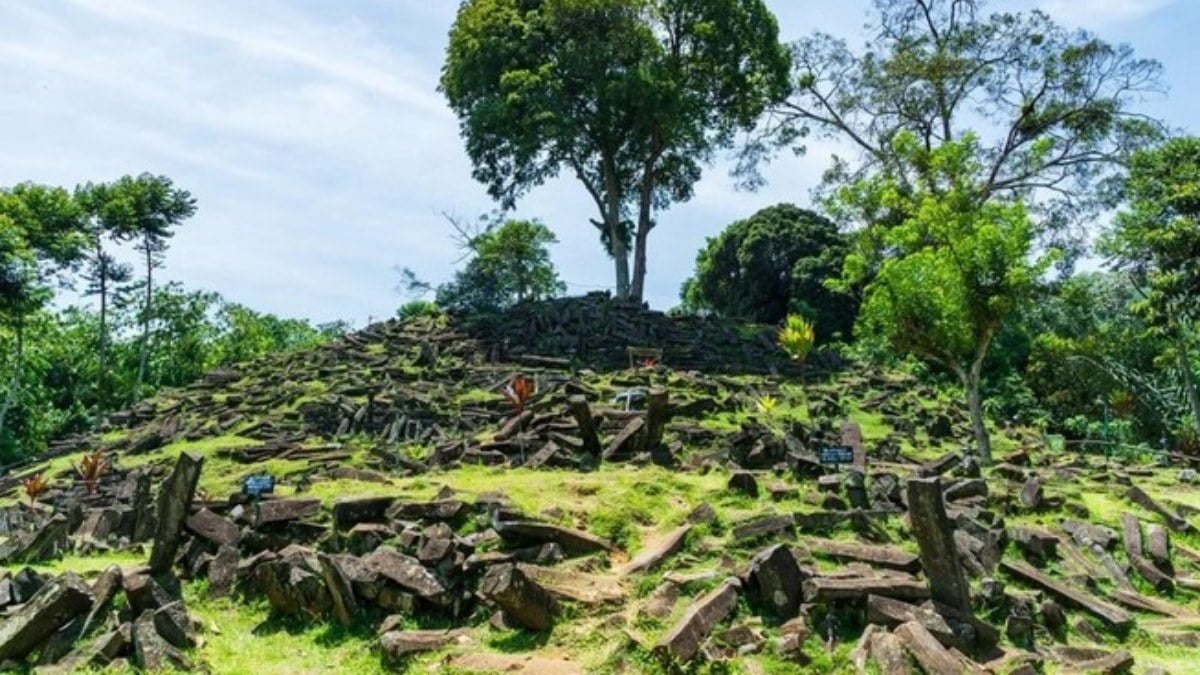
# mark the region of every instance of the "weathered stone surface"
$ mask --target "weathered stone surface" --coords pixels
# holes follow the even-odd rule
[[[340,498],[335,500],[332,510],[335,526],[340,530],[346,530],[360,523],[383,523],[387,521],[387,512],[397,500],[394,496],[382,496],[378,497],[356,497]]]
[[[669,418],[669,393],[666,388],[656,387],[648,391],[645,430],[638,442],[638,451],[643,452],[651,452],[657,449],[661,443],[666,424]]]
[[[122,572],[120,566],[112,565],[104,571],[92,586],[93,603],[80,628],[80,636],[86,636],[104,621],[105,617],[118,590],[122,589]]]
[[[404,631],[395,630],[384,632],[380,637],[380,645],[386,659],[394,665],[399,665],[412,654],[440,649],[455,640],[458,634],[454,631],[436,630],[418,630]]]
[[[133,624],[132,637],[134,663],[143,670],[152,672],[165,670],[169,667],[180,671],[189,672],[193,670],[191,662],[177,649],[159,635],[155,622],[155,613],[148,610],[141,614]]]
[[[1066,672],[1075,673],[1085,673],[1101,675],[1117,675],[1130,672],[1134,665],[1135,661],[1131,653],[1125,650],[1119,650],[1103,656],[1089,660],[1077,662],[1069,665]]]
[[[480,594],[492,601],[503,610],[507,618],[526,628],[537,631],[546,630],[552,626],[557,608],[556,604],[548,592],[515,565],[505,564],[494,566],[487,571],[480,585]]]
[[[1187,532],[1196,530],[1187,520],[1169,511],[1138,486],[1131,486],[1127,492],[1126,497],[1132,502],[1160,516],[1171,529],[1178,532]]]
[[[646,544],[642,551],[629,562],[618,569],[618,573],[623,576],[649,571],[654,569],[664,560],[679,551],[682,547],[685,541],[687,533],[691,530],[692,525],[682,525],[663,536]]]
[[[906,650],[917,662],[927,674],[945,674],[969,672],[967,665],[942,646],[932,634],[916,621],[910,621],[897,627],[894,632]]]
[[[93,602],[93,595],[85,583],[74,572],[68,572],[49,582],[17,612],[0,623],[0,662],[10,659],[22,659],[30,653],[71,620],[86,612]]]
[[[757,481],[752,473],[747,471],[736,471],[731,476],[727,486],[729,490],[755,498],[759,496],[759,487]]]
[[[583,442],[583,451],[591,457],[599,458],[603,450],[600,443],[594,419],[585,396],[581,395],[574,395],[568,398],[569,409],[578,427],[579,434]]]
[[[255,507],[255,521],[256,527],[270,524],[290,521],[313,517],[319,513],[321,503],[319,499],[276,499],[259,502]]]
[[[237,525],[227,519],[220,516],[207,509],[201,509],[186,519],[186,527],[193,533],[219,547],[228,544],[236,544],[241,539],[241,532]]]
[[[122,579],[122,584],[128,603],[136,616],[148,610],[154,611],[175,600],[154,578],[145,572],[134,570],[125,573]]]
[[[759,599],[779,617],[789,618],[795,615],[801,600],[804,575],[791,551],[783,543],[762,550],[751,559],[745,577],[747,590],[758,595]]]
[[[970,588],[959,561],[952,528],[943,503],[940,479],[936,478],[910,478],[907,484],[907,492],[911,530],[920,550],[922,566],[929,581],[933,599],[964,612],[970,612]]]
[[[410,521],[440,521],[452,523],[466,515],[467,506],[462,501],[455,499],[445,499],[426,502],[398,502],[388,509],[387,514],[388,518]]]
[[[1043,487],[1040,478],[1035,476],[1027,480],[1023,485],[1019,494],[1019,499],[1022,506],[1027,510],[1034,511],[1041,507],[1043,499]]]
[[[961,480],[946,487],[944,491],[944,500],[953,501],[987,496],[988,492],[987,482],[982,479],[976,478],[971,479]]]
[[[1143,556],[1142,535],[1139,520],[1132,514],[1127,512],[1120,515],[1123,534],[1123,540],[1126,556],[1131,566],[1144,579],[1153,585],[1159,593],[1170,593],[1174,588],[1173,580],[1147,561]]]
[[[1039,562],[1045,561],[1057,557],[1058,537],[1046,531],[1031,527],[1019,526],[1008,529],[1008,536],[1027,559]]]
[[[1100,600],[1084,592],[1052,579],[1027,564],[1013,561],[1001,561],[1001,567],[1010,574],[1050,593],[1066,606],[1088,612],[1117,630],[1126,630],[1133,624],[1133,618],[1128,612]]]
[[[64,515],[56,514],[34,531],[17,535],[7,542],[0,544],[0,561],[9,564],[46,562],[60,557],[69,547],[68,535],[69,523]]]
[[[320,566],[313,551],[294,545],[280,552],[278,558],[261,563],[255,569],[255,578],[272,606],[281,613],[317,616],[324,614],[331,606],[330,595],[320,571]]]
[[[869,656],[869,660],[877,666],[882,675],[911,675],[910,663],[905,652],[904,646],[899,637],[891,633],[885,632],[876,632],[872,637],[867,645]]]
[[[732,534],[735,541],[739,543],[745,543],[769,535],[778,535],[794,537],[795,519],[793,515],[765,515],[741,522],[734,526]]]
[[[1171,556],[1170,538],[1168,530],[1160,524],[1153,523],[1148,525],[1145,551],[1148,557],[1161,572],[1168,576],[1174,576],[1175,572]]]
[[[177,601],[164,606],[154,613],[154,625],[159,635],[172,645],[180,649],[188,649],[196,646],[196,638],[190,617],[181,601]]]
[[[425,600],[443,605],[447,600],[447,590],[438,578],[423,566],[415,559],[387,547],[381,547],[362,559],[366,566],[397,585]]]
[[[868,545],[851,542],[812,538],[806,538],[802,544],[807,550],[836,560],[865,562],[874,566],[911,573],[919,571],[921,567],[920,560],[918,556],[897,548],[879,545]]]
[[[225,597],[231,593],[237,574],[237,568],[240,557],[238,547],[228,544],[220,547],[215,557],[210,564],[208,570],[208,587],[207,592],[209,597]]]
[[[521,542],[558,543],[566,553],[578,555],[613,549],[612,543],[586,532],[533,521],[510,521],[501,523],[496,529],[502,538]]]
[[[350,581],[330,556],[322,553],[317,556],[320,569],[332,602],[335,617],[344,626],[348,627],[353,625],[358,609],[352,586]]]
[[[149,565],[152,574],[168,573],[173,563],[180,543],[180,537],[198,482],[203,463],[203,456],[186,452],[180,454],[170,476],[160,490],[157,501],[157,525]]]
[[[828,602],[839,600],[865,600],[868,595],[879,595],[909,601],[923,601],[930,598],[930,590],[926,584],[915,579],[894,577],[847,578],[813,577],[803,583],[803,602],[812,603]]]
[[[731,578],[695,602],[680,619],[659,641],[655,647],[655,651],[665,658],[683,663],[689,662],[699,650],[700,646],[715,626],[726,618],[736,607],[740,582],[736,579]]]

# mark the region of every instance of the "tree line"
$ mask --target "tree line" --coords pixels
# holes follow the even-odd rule
[[[1103,409],[1105,430],[1121,421],[1143,440],[1159,434],[1195,444],[1200,415],[1196,368],[1200,163],[1197,138],[1178,136],[1137,107],[1145,96],[1162,90],[1161,65],[1085,31],[1068,30],[1040,11],[989,13],[983,0],[876,0],[863,48],[819,31],[789,44],[781,43],[776,20],[764,0],[464,0],[451,30],[440,82],[479,180],[505,209],[550,178],[565,174],[578,181],[594,204],[601,249],[614,260],[616,295],[641,301],[649,235],[661,211],[690,197],[704,170],[721,151],[733,151],[738,159],[734,179],[749,189],[762,184],[760,169],[780,152],[804,152],[810,138],[831,139],[850,151],[832,157],[808,212],[783,205],[761,212],[709,242],[683,291],[683,308],[776,322],[789,310],[808,314],[825,341],[835,339],[894,358],[913,356],[954,378],[963,390],[980,456],[990,460],[990,437],[984,421],[987,407],[1049,411],[1053,425],[1091,434],[1079,420]],[[1108,272],[1077,276],[1076,264],[1087,257],[1102,257]],[[1099,225],[1115,209],[1120,214],[1111,226]]]
[[[305,321],[280,318],[228,302],[215,293],[185,290],[180,284],[155,282],[175,229],[195,213],[196,200],[166,177],[145,174],[103,183],[89,183],[70,189],[26,183],[0,189],[0,378],[0,467],[40,450],[50,438],[89,428],[105,415],[165,388],[189,384],[211,369],[281,350],[317,344],[346,329],[342,324],[315,327]],[[61,307],[73,295],[93,302]]]

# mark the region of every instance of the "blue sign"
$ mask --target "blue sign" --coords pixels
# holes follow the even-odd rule
[[[832,446],[820,448],[819,457],[821,463],[837,465],[842,464],[852,464],[854,460],[853,447],[844,446]]]
[[[272,475],[262,474],[260,475],[253,475],[244,479],[242,483],[242,493],[254,497],[258,497],[264,494],[270,494],[274,492],[275,484],[275,479]]]

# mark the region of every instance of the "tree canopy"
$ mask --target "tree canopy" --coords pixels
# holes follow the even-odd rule
[[[508,220],[501,223],[489,225],[476,234],[467,235],[463,242],[468,254],[466,264],[454,276],[453,280],[439,287],[436,292],[437,304],[450,311],[469,313],[498,311],[518,303],[551,297],[566,290],[551,261],[548,246],[558,241],[549,228],[533,220]]]
[[[717,236],[709,239],[697,255],[694,276],[685,282],[682,292],[685,307],[694,310],[708,310],[722,316],[763,323],[779,323],[791,312],[800,313],[813,322],[820,340],[826,341],[838,333],[848,338],[856,312],[856,304],[850,295],[837,292],[826,285],[826,281],[840,276],[848,248],[846,238],[832,221],[817,213],[789,204],[780,204],[760,210],[748,218],[734,222]]]
[[[719,149],[730,147],[738,130],[752,128],[766,105],[783,100],[788,90],[788,53],[778,41],[776,20],[762,0],[468,0],[462,4],[451,32],[440,85],[457,117],[476,176],[505,207],[511,207],[527,191],[564,171],[578,179],[597,208],[599,219],[592,221],[615,265],[617,295],[641,299],[644,287],[648,233],[655,227],[654,211],[690,198],[703,167]],[[634,256],[632,276],[629,267],[630,245]]]

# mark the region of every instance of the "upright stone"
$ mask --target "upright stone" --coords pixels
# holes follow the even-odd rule
[[[669,395],[666,389],[660,388],[655,388],[650,390],[648,397],[645,430],[641,439],[640,450],[650,452],[656,449],[661,443],[669,411]]]
[[[940,478],[910,478],[907,484],[907,492],[911,530],[918,543],[923,570],[929,582],[933,599],[960,611],[971,613],[969,586],[959,561],[952,528],[943,503]]]
[[[757,594],[762,602],[769,606],[776,616],[783,618],[790,618],[796,615],[802,596],[802,586],[805,579],[803,573],[790,549],[784,544],[777,544],[760,552],[751,560],[746,576],[749,588]]]
[[[24,658],[64,625],[87,611],[93,602],[93,596],[87,585],[74,572],[67,572],[59,578],[48,583],[14,614],[0,621],[0,662]]]
[[[203,456],[185,452],[181,453],[173,471],[161,490],[158,498],[157,507],[158,524],[149,563],[151,573],[158,574],[169,572],[179,546],[180,537],[198,482],[203,462]]]
[[[866,452],[863,443],[861,427],[858,423],[851,420],[844,420],[841,425],[841,434],[842,444],[852,449],[853,457],[853,465],[854,469],[860,472],[865,472],[867,464]]]
[[[573,395],[568,399],[570,410],[579,428],[579,432],[583,442],[583,449],[590,457],[600,458],[602,451],[594,419],[587,401],[583,395]]]

